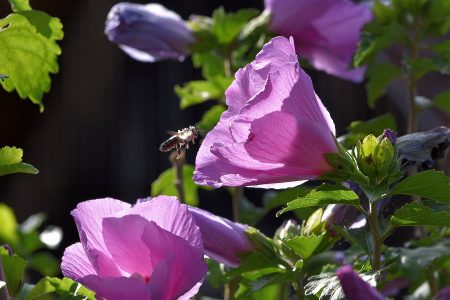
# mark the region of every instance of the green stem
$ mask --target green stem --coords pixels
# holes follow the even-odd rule
[[[381,256],[382,238],[380,233],[376,203],[374,202],[370,202],[369,210],[369,214],[367,216],[367,220],[369,225],[372,238],[373,242],[373,251],[371,259],[372,263],[372,269],[377,272],[381,267]]]
[[[178,194],[178,198],[181,203],[185,203],[185,198],[183,176],[183,167],[185,160],[185,151],[181,149],[180,155],[181,156],[177,157],[177,153],[175,152],[172,153],[169,158],[173,168],[174,174],[174,185],[177,190]]]
[[[237,187],[232,189],[232,204],[233,220],[238,222],[240,219],[240,211],[241,201],[243,197],[244,192],[244,188],[242,187]]]
[[[436,278],[433,266],[430,266],[428,269],[427,275],[430,288],[431,295],[430,296],[432,297],[436,295],[439,292],[438,283],[436,279]]]
[[[5,287],[0,288],[0,300],[7,300],[11,299],[8,293],[8,291],[7,286],[3,286]],[[0,257],[0,281],[6,282],[6,278],[4,272],[2,264],[2,261]]]
[[[296,296],[297,299],[300,300],[305,300],[306,298],[305,293],[302,282],[298,281],[293,281],[292,283]]]
[[[235,298],[235,294],[237,290],[239,283],[239,277],[234,277],[231,281],[225,284],[224,291],[224,300],[234,300]]]

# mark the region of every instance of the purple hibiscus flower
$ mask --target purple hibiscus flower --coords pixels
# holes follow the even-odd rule
[[[373,18],[369,7],[364,4],[356,4],[349,0],[265,0],[265,6],[271,16],[269,27],[273,32],[287,37],[293,36],[296,44],[296,48],[299,55],[308,59],[315,68],[344,79],[359,82],[363,80],[365,68],[350,69],[352,58],[357,46],[362,26]]]
[[[164,59],[172,59],[183,60],[186,55],[189,54],[189,47],[195,40],[192,32],[179,15],[159,4],[153,3],[145,5],[122,2],[113,6],[108,15],[105,27],[105,33],[110,41],[116,44],[129,55],[137,60],[145,62],[153,62]]]
[[[64,275],[79,282],[95,292],[97,298],[110,300],[123,299],[160,300],[188,299],[197,293],[207,271],[207,266],[204,261],[204,252],[201,232],[187,206],[179,203],[175,197],[159,196],[150,201],[133,205],[109,198],[93,200],[80,203],[72,213],[78,229],[81,243],[76,243],[65,250],[61,268]]]
[[[302,181],[316,178],[333,169],[325,159],[324,154],[338,151],[334,139],[335,127],[330,115],[314,91],[310,77],[300,68],[295,51],[294,42],[283,37],[275,37],[265,45],[254,61],[236,73],[236,78],[226,92],[228,110],[222,114],[220,121],[213,130],[208,133],[203,142],[197,155],[194,179],[198,184],[215,186],[257,186],[269,188],[284,188],[297,185]]]

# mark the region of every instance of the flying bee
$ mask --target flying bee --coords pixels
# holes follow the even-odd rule
[[[160,152],[167,152],[175,148],[177,152],[177,159],[180,158],[180,151],[184,146],[187,150],[189,147],[189,143],[195,144],[195,139],[199,137],[200,130],[194,126],[190,126],[187,128],[182,129],[177,132],[169,131],[172,136],[161,144],[159,148]]]

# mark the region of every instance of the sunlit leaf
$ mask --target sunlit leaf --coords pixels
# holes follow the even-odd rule
[[[8,289],[9,295],[13,297],[19,293],[22,287],[24,280],[24,273],[27,263],[24,259],[15,254],[10,257],[8,250],[0,246],[0,258],[3,265],[3,269],[5,274],[7,287]]]
[[[17,221],[14,213],[12,209],[4,203],[0,203],[0,218],[1,222],[0,231],[0,243],[6,243],[11,244],[17,242],[18,238],[17,231]]]
[[[42,112],[43,108],[42,99],[44,93],[49,92],[51,83],[50,73],[56,74],[59,69],[57,62],[57,57],[61,54],[61,50],[56,41],[61,40],[63,36],[62,25],[59,19],[50,16],[43,12],[30,10],[11,14],[0,21],[0,49],[8,49],[0,54],[0,74],[7,74],[10,78],[1,82],[2,86],[9,92],[16,90],[21,98],[28,98],[34,103],[39,105]]]
[[[19,148],[6,146],[0,149],[0,176],[9,174],[18,173],[22,173],[37,174],[38,170],[32,166],[28,164],[22,162],[23,150]]]
[[[18,12],[23,11],[30,10],[32,9],[29,3],[29,0],[9,0],[11,7],[14,12]]]
[[[254,17],[258,15],[258,10],[252,9],[241,9],[234,13],[226,13],[222,7],[217,9],[213,12],[214,28],[214,32],[219,42],[225,44],[229,43],[237,37],[241,31],[244,26]]]
[[[202,130],[205,134],[214,128],[215,125],[219,122],[220,118],[220,117],[225,110],[224,106],[219,104],[212,107],[207,111],[206,111],[202,117],[202,118],[198,124],[197,122],[197,127]]]
[[[424,172],[418,173],[408,177],[395,186],[389,193],[392,195],[397,194],[410,195],[414,195],[433,200],[441,202],[450,205],[450,189],[449,178],[445,175],[443,171],[428,170]]]
[[[87,300],[95,300],[95,296],[93,292],[87,289],[80,284],[68,278],[61,279],[52,277],[45,277],[40,280],[32,290],[26,295],[25,300],[42,299],[48,299],[44,297],[50,297],[53,295],[57,295],[61,296],[57,299]]]
[[[443,211],[435,212],[430,208],[421,204],[417,203],[410,203],[405,205],[401,208],[397,210],[394,214],[391,219],[391,225],[395,227],[408,226],[426,225],[443,226],[450,226],[450,215],[447,211]]]
[[[300,195],[294,200],[288,203],[287,206],[278,212],[277,215],[278,216],[285,212],[300,208],[315,206],[319,206],[329,204],[340,204],[359,205],[359,198],[354,192],[349,189],[338,184],[336,185],[324,184],[319,187],[305,192],[304,194]]]
[[[294,251],[299,256],[304,259],[308,259],[314,252],[320,244],[325,235],[326,234],[317,235],[299,236],[293,238],[285,241],[286,245]]]

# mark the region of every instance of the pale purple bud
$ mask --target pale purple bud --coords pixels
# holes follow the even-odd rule
[[[398,136],[397,132],[394,131],[388,128],[383,130],[383,138],[388,138],[389,141],[394,145],[396,144],[397,136]]]
[[[339,279],[345,295],[347,300],[359,300],[363,299],[368,300],[381,300],[385,299],[377,290],[364,280],[353,270],[351,265],[346,265],[341,267],[337,271],[337,275]]]
[[[2,247],[6,249],[8,251],[8,255],[11,256],[15,255],[14,254],[14,253],[11,247],[7,244],[3,244]]]
[[[186,55],[189,54],[189,47],[195,40],[192,32],[179,15],[159,4],[153,3],[144,5],[131,3],[122,2],[113,6],[108,15],[105,26],[105,33],[110,41],[116,44],[129,55],[137,60],[145,62],[153,62],[165,59],[170,59],[183,60]]]

